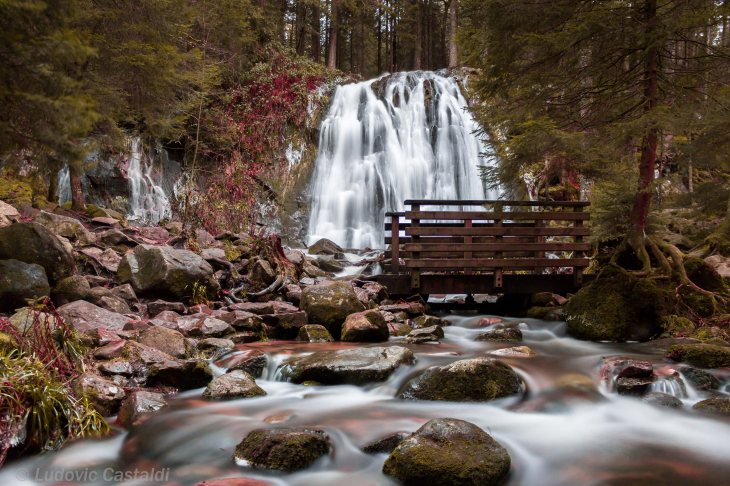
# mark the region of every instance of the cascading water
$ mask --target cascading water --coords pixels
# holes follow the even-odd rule
[[[482,155],[487,150],[474,133],[478,126],[466,109],[467,104],[455,80],[430,72],[409,72],[340,87],[336,91],[328,115],[321,125],[318,157],[316,161],[312,187],[313,200],[308,232],[308,245],[326,237],[346,248],[383,248],[385,211],[403,211],[405,199],[495,199],[498,194],[486,194],[477,167],[493,163],[493,159]]]
[[[128,172],[130,194],[129,199],[129,211],[128,220],[133,221],[157,223],[162,219],[171,216],[171,210],[168,198],[163,189],[155,183],[151,176],[153,168],[152,159],[145,154],[140,138],[136,137],[130,140],[129,158],[130,162]]]

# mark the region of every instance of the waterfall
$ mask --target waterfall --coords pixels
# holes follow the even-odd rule
[[[477,167],[493,163],[492,158],[483,156],[487,149],[474,134],[478,126],[466,109],[467,104],[455,80],[430,72],[405,72],[382,78],[338,87],[326,118],[321,124],[318,156],[316,160],[312,186],[312,208],[306,243],[311,244],[321,238],[327,238],[346,248],[384,248],[384,228],[385,212],[404,210],[405,199],[495,199],[499,194],[486,194]]]
[[[153,168],[152,159],[144,152],[143,145],[139,136],[130,140],[128,177],[129,181],[129,197],[128,204],[129,208],[128,219],[132,222],[137,222],[142,224],[157,223],[162,219],[172,216],[169,201],[162,187],[156,184],[151,175]]]
[[[63,204],[72,200],[71,188],[70,183],[70,170],[67,164],[58,172],[57,185],[57,193],[59,204]]]

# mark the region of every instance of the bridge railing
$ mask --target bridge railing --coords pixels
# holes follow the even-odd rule
[[[584,208],[590,204],[586,202],[535,201],[488,201],[406,200],[405,205],[410,208],[404,213],[385,213],[391,220],[385,224],[385,230],[391,233],[384,242],[391,245],[391,272],[397,274],[403,271],[411,274],[411,288],[419,289],[421,272],[462,272],[468,276],[476,273],[493,275],[495,288],[502,288],[502,277],[505,272],[515,272],[541,274],[546,268],[572,267],[575,285],[581,285],[583,268],[589,266],[590,260],[583,255],[591,246],[582,239],[590,235],[590,230],[583,223],[591,218]],[[570,258],[550,257],[551,252],[573,252]],[[474,207],[483,206],[477,210],[465,211],[465,207]],[[405,237],[399,234],[404,229]],[[429,206],[437,209],[425,210]]]

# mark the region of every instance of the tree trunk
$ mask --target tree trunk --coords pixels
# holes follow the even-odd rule
[[[377,36],[377,45],[378,43],[377,52],[377,73],[379,76],[382,72],[382,59],[381,55],[382,41],[382,9],[379,7],[377,11],[377,15],[378,19],[377,27],[378,31]]]
[[[658,137],[658,131],[657,127],[651,127],[645,135],[642,144],[639,169],[639,175],[640,179],[639,188],[630,217],[630,236],[643,240],[650,207],[652,185],[654,178]],[[645,0],[644,6],[645,31],[647,44],[646,51],[645,69],[643,78],[645,102],[644,111],[646,115],[652,113],[658,104],[658,58],[659,52],[657,46],[653,44],[652,35],[656,25],[657,4],[656,0]]]
[[[360,18],[360,35],[359,58],[359,74],[364,78],[365,64],[365,45],[364,22],[364,12],[361,11]]]
[[[85,211],[85,205],[83,191],[82,192],[81,176],[80,172],[73,166],[69,166],[70,180],[70,184],[72,199],[72,209],[75,211]]]
[[[49,178],[49,186],[47,200],[53,203],[59,204],[58,187],[58,177],[60,170],[59,164],[52,160]]]
[[[306,6],[302,0],[297,1],[296,14],[296,53],[301,56],[304,55],[306,46],[306,14],[307,10]]]
[[[421,68],[422,35],[422,21],[421,0],[416,0],[416,10],[414,32],[415,42],[414,53],[413,70],[420,70]]]
[[[330,24],[329,43],[327,67],[331,69],[336,69],[337,63],[337,50],[338,31],[339,0],[331,0],[331,15]]]
[[[449,49],[449,68],[453,68],[457,67],[457,48],[456,41],[457,19],[457,0],[451,0],[450,5],[450,26]]]
[[[312,23],[311,47],[311,51],[312,57],[315,62],[319,62],[320,56],[320,51],[321,47],[320,40],[321,23],[320,16],[320,10],[318,6],[314,6],[312,12],[312,16],[311,25]]]

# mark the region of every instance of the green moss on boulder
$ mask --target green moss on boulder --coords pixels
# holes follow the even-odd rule
[[[75,264],[72,253],[66,249],[54,234],[44,226],[36,223],[17,223],[0,228],[0,260],[14,259],[29,264],[37,264],[44,268],[49,282],[53,284],[74,274]]]
[[[723,397],[714,397],[699,402],[694,405],[692,409],[703,411],[719,413],[730,415],[730,399]]]
[[[323,325],[337,341],[341,338],[342,325],[350,314],[362,312],[366,310],[351,287],[342,282],[335,282],[329,285],[309,286],[303,289],[300,302],[300,308],[305,311],[311,323]]]
[[[725,290],[727,287],[723,279],[715,269],[706,262],[698,258],[689,258],[684,262],[685,270],[689,279],[696,285],[701,288],[708,291],[715,292]]]
[[[730,366],[730,347],[720,346],[702,343],[704,344],[683,344],[670,346],[665,355],[666,357],[675,361],[682,362],[701,368],[718,368]]]
[[[319,458],[329,453],[331,446],[329,436],[321,430],[293,429],[257,429],[250,432],[243,441],[236,446],[234,458],[241,463],[252,466],[289,472],[299,471],[305,469],[311,465]]]
[[[530,318],[539,319],[544,319],[551,311],[555,310],[555,307],[545,307],[533,306],[526,312],[526,317]]]

